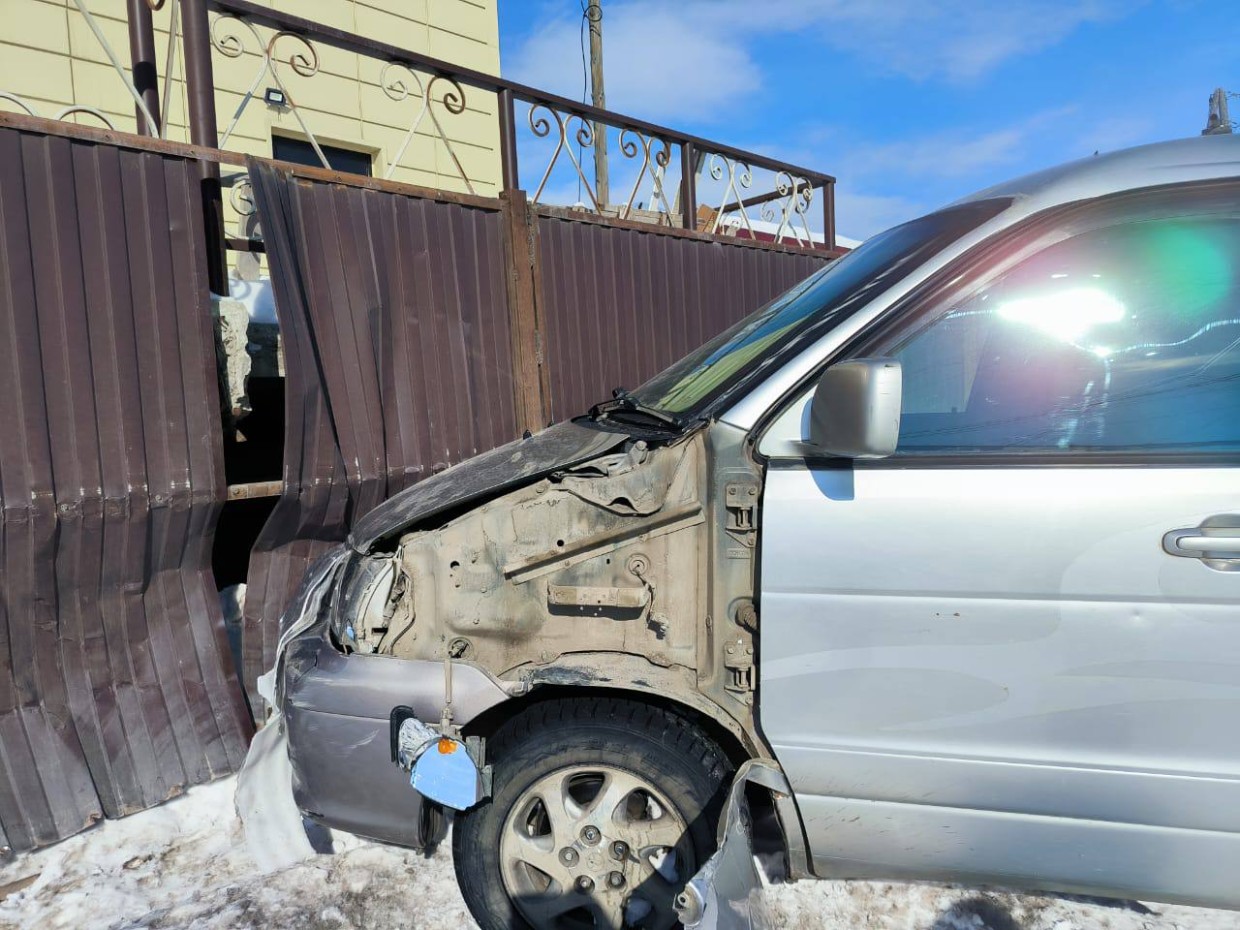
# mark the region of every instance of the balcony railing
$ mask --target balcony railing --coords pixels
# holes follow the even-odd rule
[[[181,131],[195,144],[216,148],[235,147],[251,110],[275,103],[292,133],[308,143],[324,166],[330,167],[325,148],[335,140],[330,107],[315,100],[335,83],[339,90],[341,53],[355,56],[358,105],[363,112],[378,113],[390,143],[380,173],[388,179],[421,171],[438,182],[422,186],[455,186],[473,194],[525,189],[531,202],[712,233],[746,236],[800,247],[835,248],[834,178],[827,174],[593,106],[244,0],[128,0],[129,67],[125,66],[86,0],[73,0],[134,102],[137,131],[167,138]],[[83,103],[41,115],[26,101],[0,87],[0,100],[37,115],[95,118],[112,127],[108,114]],[[224,177],[226,203],[243,219],[253,211],[243,174]],[[605,145],[612,154],[610,197],[597,189],[592,170],[594,151]],[[185,111],[176,127],[169,121],[169,90],[183,72]],[[163,74],[162,97],[152,13],[165,8]],[[242,239],[257,239],[257,230],[242,223]],[[478,145],[479,134],[494,144]]]

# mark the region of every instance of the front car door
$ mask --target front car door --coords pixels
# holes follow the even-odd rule
[[[759,704],[761,725],[793,784],[817,874],[965,880],[1240,907],[1240,332],[1240,191],[1229,181],[1110,197],[1033,219],[940,277],[940,285],[894,309],[851,353],[900,359],[904,378],[901,438],[896,455],[872,462],[828,460],[772,434],[794,422],[813,387],[803,388],[758,443],[768,459],[761,546]]]

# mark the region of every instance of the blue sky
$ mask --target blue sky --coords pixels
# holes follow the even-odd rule
[[[1077,157],[1151,141],[1197,134],[1205,123],[1208,95],[1216,85],[1238,89],[1239,20],[1228,4],[1173,0],[1087,0],[1075,3],[1046,0],[682,0],[603,0],[608,108],[836,174],[839,232],[861,238],[1003,179]],[[582,87],[579,41],[580,0],[500,0],[501,68],[506,76],[579,99]]]

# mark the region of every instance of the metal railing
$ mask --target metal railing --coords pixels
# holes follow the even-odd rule
[[[468,191],[474,191],[474,181],[464,169],[443,121],[466,112],[472,92],[495,95],[497,101],[502,189],[521,189],[526,161],[533,162],[531,203],[543,203],[556,169],[565,170],[581,192],[577,207],[626,219],[641,217],[715,233],[742,231],[751,237],[813,247],[809,216],[817,199],[823,222],[823,247],[834,248],[834,178],[830,175],[579,102],[501,78],[243,0],[186,0],[187,19],[202,4],[216,16],[206,31],[216,52],[234,58],[243,52],[242,36],[227,31],[228,23],[244,29],[262,55],[255,78],[217,143],[224,146],[266,76],[270,77],[325,167],[330,167],[314,133],[280,74],[284,65],[305,79],[319,72],[319,56],[316,43],[384,62],[379,86],[391,100],[418,99],[408,130],[387,172],[394,172],[412,139],[429,118],[435,142],[446,152]],[[624,203],[600,203],[582,156],[613,132],[633,178]],[[755,169],[764,169],[774,177],[767,192],[755,189]],[[208,49],[190,47],[187,29],[186,63],[208,57]],[[750,213],[754,207],[774,229],[762,234]],[[214,106],[213,89],[190,87],[190,94],[206,93],[202,108]],[[669,169],[678,162],[679,178],[673,189],[667,180]],[[705,202],[711,208],[703,218],[697,208]],[[650,209],[634,209],[640,196]],[[530,143],[546,139],[551,150]],[[283,62],[276,50],[285,42]],[[213,144],[204,134],[199,144]],[[258,28],[268,31],[265,43]]]
[[[189,141],[212,148],[228,148],[250,107],[263,104],[264,89],[278,92],[297,129],[325,167],[331,167],[313,117],[292,92],[313,92],[312,78],[321,73],[321,50],[328,48],[351,53],[379,64],[378,79],[361,89],[408,106],[405,130],[386,166],[385,177],[416,164],[414,140],[429,140],[431,150],[446,157],[445,178],[455,176],[471,194],[480,184],[459,155],[453,120],[483,112],[498,123],[499,190],[531,190],[531,204],[559,205],[624,220],[636,220],[805,247],[835,248],[834,177],[824,173],[593,106],[245,0],[127,0],[130,55],[127,69],[89,9],[88,0],[71,0],[90,27],[134,102],[138,131],[167,138],[166,117],[174,63],[183,74]],[[254,74],[232,114],[217,113],[216,63],[253,57]],[[605,146],[615,153],[611,187],[620,191],[620,202],[601,201],[588,168],[596,149]],[[152,13],[167,6],[169,19],[161,98]],[[247,214],[246,178],[237,174],[223,179],[234,213]],[[115,129],[106,115],[88,106],[70,106],[54,114],[55,119],[84,113]],[[0,99],[38,116],[32,105],[0,87]],[[810,230],[821,221],[821,235]]]

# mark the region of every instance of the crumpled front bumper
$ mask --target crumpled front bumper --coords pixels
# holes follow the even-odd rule
[[[720,831],[719,848],[676,899],[676,908],[686,930],[763,930],[772,926],[761,892],[763,880],[754,856],[751,816],[746,798],[746,787],[752,783],[785,795],[792,793],[786,777],[776,763],[752,758],[740,767],[732,785]]]
[[[390,716],[393,707],[409,705],[423,721],[438,721],[443,707],[443,666],[441,662],[400,660],[391,656],[340,653],[328,636],[330,598],[325,595],[339,561],[325,561],[307,581],[285,619],[276,667],[276,698],[288,739],[295,802],[301,811],[328,826],[386,842],[415,847],[420,845],[422,800],[409,784],[408,775],[391,761]],[[510,697],[500,684],[478,668],[457,662],[453,673],[453,707],[456,721],[462,725]]]

